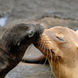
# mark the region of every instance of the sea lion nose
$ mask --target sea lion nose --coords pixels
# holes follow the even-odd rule
[[[39,25],[41,24],[36,24],[36,27],[35,28],[38,35],[42,34],[44,30],[44,26]]]

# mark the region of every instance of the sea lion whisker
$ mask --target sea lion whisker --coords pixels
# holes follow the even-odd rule
[[[52,62],[52,53],[50,51],[50,54],[51,58],[50,58]]]
[[[47,56],[48,58],[49,53],[47,48],[46,47]]]
[[[52,54],[53,52],[53,50],[51,49],[49,49]]]
[[[47,58],[45,56],[45,60],[43,64],[44,65],[45,65],[47,61]]]
[[[44,45],[42,43],[41,48],[44,49]]]

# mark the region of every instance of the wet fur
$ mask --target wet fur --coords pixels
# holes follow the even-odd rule
[[[7,29],[6,30],[2,36],[2,38],[0,40],[0,78],[4,78],[7,73],[11,70],[21,61],[24,54],[26,50],[30,44],[36,41],[40,38],[40,34],[41,35],[43,31],[43,27],[38,24],[34,25],[35,24],[27,24],[22,22],[18,22],[20,23],[17,23],[13,25],[14,24],[9,24],[10,27],[10,25],[12,26]]]

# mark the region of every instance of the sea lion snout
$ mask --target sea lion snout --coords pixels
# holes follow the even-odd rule
[[[39,39],[39,38],[41,35],[43,33],[44,27],[39,24],[34,25],[34,24],[28,24],[29,28],[27,33],[28,35],[27,36],[28,36],[28,38],[30,38],[31,39],[32,38],[33,41],[33,39],[36,40]],[[33,37],[33,38],[32,38]]]

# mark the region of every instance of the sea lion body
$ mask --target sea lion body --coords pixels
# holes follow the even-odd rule
[[[7,29],[6,30],[2,36],[2,38],[0,40],[0,78],[4,78],[7,73],[12,69],[21,61],[24,54],[29,45],[34,42],[38,40],[43,31],[43,26],[42,28],[39,24],[33,25],[35,24],[26,24],[22,22],[18,23],[20,24],[15,24],[14,26],[10,27]]]
[[[37,43],[34,43],[34,44],[46,57],[46,59],[47,57],[50,64],[50,66],[52,70],[53,71],[56,78],[78,78],[78,35],[76,31],[75,33],[75,31],[71,29],[66,27],[57,26],[49,29],[46,29]]]

